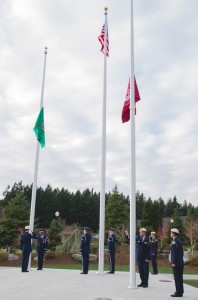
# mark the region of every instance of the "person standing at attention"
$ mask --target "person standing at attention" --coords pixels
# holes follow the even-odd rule
[[[181,241],[178,236],[179,234],[179,230],[175,228],[171,229],[171,236],[172,240],[171,245],[171,264],[173,272],[175,283],[176,290],[174,294],[171,295],[171,297],[182,297],[184,292],[183,283],[183,271],[184,267],[183,252],[183,246]]]
[[[150,254],[149,239],[146,235],[146,229],[144,228],[140,228],[139,232],[139,236],[137,237],[136,242],[137,259],[140,276],[141,282],[138,286],[139,287],[147,288],[148,287],[149,271],[149,264]]]
[[[157,262],[156,258],[157,259],[158,242],[157,238],[156,237],[156,232],[152,231],[151,234],[150,239],[150,243],[151,259],[152,263],[153,273],[150,273],[154,275],[158,274]]]
[[[84,233],[81,238],[80,249],[80,251],[82,255],[82,272],[79,274],[88,274],[89,264],[89,263],[90,245],[92,237],[91,238],[90,232],[90,228],[85,226],[84,229]]]
[[[115,256],[116,246],[116,242],[115,229],[111,228],[109,228],[108,246],[109,265],[110,269],[108,273],[107,271],[107,274],[114,274],[115,272]]]

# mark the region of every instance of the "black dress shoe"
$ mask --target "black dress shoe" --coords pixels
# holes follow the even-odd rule
[[[143,283],[142,283],[137,286],[139,287],[143,287]]]
[[[175,293],[176,294],[172,294],[171,297],[183,297],[183,294],[179,294]]]
[[[37,268],[37,270],[43,270],[41,268]]]
[[[143,288],[148,288],[148,285],[143,285]]]
[[[107,272],[107,274],[114,274],[114,272]]]
[[[83,272],[82,272],[79,274],[88,274]]]
[[[159,273],[153,273],[155,272],[151,273],[153,275],[157,275]]]

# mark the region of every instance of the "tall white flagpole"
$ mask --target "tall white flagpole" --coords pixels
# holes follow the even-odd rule
[[[108,33],[107,24],[107,12],[108,8],[106,6],[105,9],[105,27],[104,48],[104,73],[103,94],[103,102],[102,123],[102,147],[101,168],[101,179],[100,200],[100,214],[99,235],[99,257],[98,274],[104,274],[104,243],[105,223],[105,187],[106,165],[106,90],[107,68],[107,63],[106,65],[107,57],[106,53],[107,49],[107,31]]]
[[[36,194],[37,184],[38,170],[39,158],[40,144],[38,140],[37,139],[36,154],[35,163],[34,176],[32,190],[31,204],[30,217],[29,225],[31,229],[32,231],[34,227],[35,210],[36,202]],[[42,85],[41,94],[40,109],[40,111],[43,106],[44,89],[45,79],[46,63],[47,53],[47,47],[45,47],[44,56],[44,63],[43,74]],[[31,256],[30,254],[29,267],[30,268],[31,266]]]
[[[133,0],[131,0],[131,64],[130,69],[131,67],[130,86],[130,122],[131,120],[130,135],[131,142],[130,149],[131,156],[130,163],[130,218],[130,283],[129,288],[136,288],[136,251],[135,247],[136,243],[136,175],[135,152],[135,102],[134,79],[134,39],[133,16]]]

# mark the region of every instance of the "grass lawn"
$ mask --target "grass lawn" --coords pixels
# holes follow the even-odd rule
[[[198,280],[184,280],[184,283],[194,287],[198,288]]]
[[[44,265],[45,268],[51,268],[64,269],[68,269],[81,270],[81,266],[80,262],[79,264],[48,264],[50,263]],[[161,273],[168,274],[172,274],[172,269],[169,267],[158,267],[158,272]],[[115,271],[129,271],[129,266],[127,265],[116,265],[115,269],[117,270]],[[184,274],[198,275],[198,272],[189,269],[185,270],[184,268]],[[89,269],[92,270],[98,270],[98,265],[96,264],[90,264]],[[104,268],[106,272],[107,271],[109,270],[109,265],[107,264],[106,263]],[[151,272],[151,267],[150,270]],[[136,269],[137,271],[137,268]]]

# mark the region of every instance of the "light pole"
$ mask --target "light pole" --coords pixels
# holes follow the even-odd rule
[[[60,214],[57,210],[55,213],[55,217],[58,218]]]
[[[173,227],[174,221],[175,220],[171,218],[170,220],[171,226],[172,229]]]

